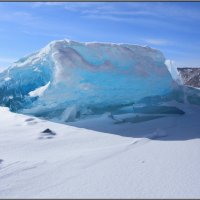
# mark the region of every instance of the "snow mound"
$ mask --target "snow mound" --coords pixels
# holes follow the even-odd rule
[[[43,198],[76,199],[84,198],[87,199],[106,199],[110,198],[117,199],[133,199],[137,198],[144,199],[148,198],[155,199],[167,199],[200,198],[200,175],[199,171],[200,161],[200,136],[199,132],[200,106],[180,104],[176,102],[170,102],[171,106],[175,106],[184,110],[187,114],[180,116],[170,116],[140,123],[127,123],[115,124],[114,120],[105,115],[98,117],[71,122],[66,125],[43,120],[38,118],[10,112],[7,108],[0,108],[0,131],[0,199],[17,198],[24,199],[28,198],[39,199]],[[36,121],[38,122],[31,125],[28,123]]]

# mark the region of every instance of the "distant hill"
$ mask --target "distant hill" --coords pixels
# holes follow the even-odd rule
[[[177,69],[181,76],[181,78],[185,86],[186,85],[188,86],[200,88],[200,68],[177,68]]]

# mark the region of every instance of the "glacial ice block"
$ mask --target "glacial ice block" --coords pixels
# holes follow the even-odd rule
[[[0,75],[0,104],[8,106],[13,110],[24,113],[28,113],[41,116],[46,115],[50,117],[61,116],[63,117],[63,113],[68,116],[68,110],[76,110],[77,113],[90,113],[92,108],[98,108],[110,106],[130,104],[138,101],[146,97],[159,95],[160,96],[168,94],[172,89],[173,81],[169,72],[165,64],[165,59],[163,55],[160,51],[151,48],[128,44],[99,43],[95,42],[91,43],[83,43],[67,40],[60,40],[49,43],[46,47],[35,53],[23,58],[16,62]],[[45,90],[37,96],[36,92],[45,87]],[[34,93],[35,95],[29,95]]]

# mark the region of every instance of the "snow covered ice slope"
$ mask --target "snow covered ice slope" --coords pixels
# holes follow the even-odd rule
[[[192,106],[187,107],[183,104],[176,104],[176,106],[185,111],[186,115],[174,116],[170,116],[139,123],[124,123],[116,124],[115,121],[106,115],[95,118],[82,120],[65,125],[42,120],[38,118],[12,113],[6,108],[0,108],[0,186],[0,198],[200,198],[200,172],[199,174],[200,162],[199,154],[200,150],[200,127],[199,123],[200,111],[200,107]]]
[[[47,116],[51,118],[62,116],[60,120],[68,121],[69,112],[73,112],[76,118],[77,115],[92,113],[94,109],[107,107],[132,104],[146,97],[153,96],[164,96],[169,94],[172,90],[173,81],[170,74],[167,69],[164,56],[160,51],[147,47],[143,47],[135,45],[123,44],[101,43],[83,43],[67,40],[59,40],[50,43],[38,52],[21,59],[15,63],[0,75],[0,104],[10,107],[14,111],[31,114],[38,116]]]

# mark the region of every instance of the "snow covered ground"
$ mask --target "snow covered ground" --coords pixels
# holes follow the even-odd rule
[[[69,123],[67,125],[47,121],[33,117],[9,112],[7,108],[1,107],[0,110],[0,198],[200,198],[200,125],[199,121],[200,117],[200,107],[180,104],[175,105],[187,113],[183,115],[172,115],[143,122],[136,123],[120,120],[125,115],[115,116],[119,121],[114,120],[106,114],[92,118]]]

